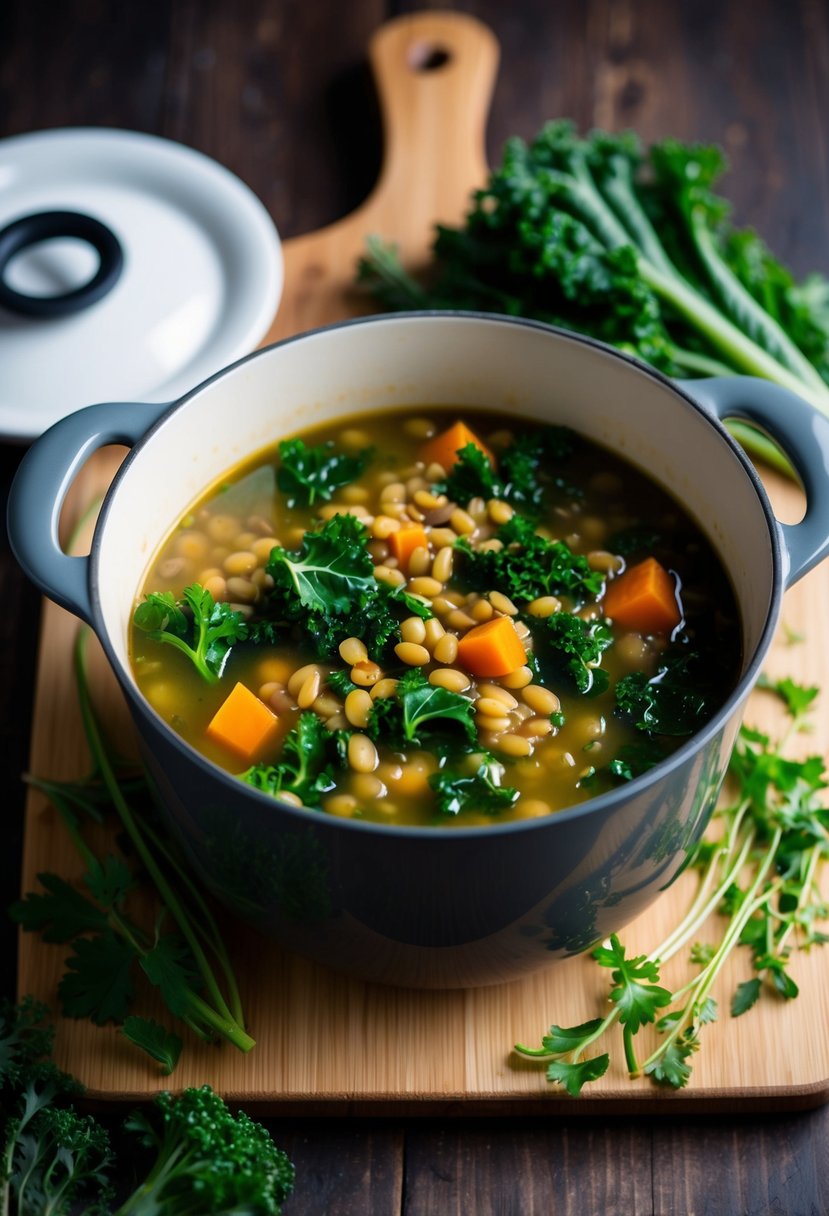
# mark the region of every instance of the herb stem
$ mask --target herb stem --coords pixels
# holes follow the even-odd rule
[[[165,904],[175,920],[193,954],[198,969],[216,1005],[215,1010],[196,994],[192,994],[192,1003],[204,1020],[243,1051],[249,1051],[254,1045],[254,1041],[235,1020],[220,991],[189,917],[147,844],[129,806],[122,795],[103,743],[96,715],[92,706],[86,677],[85,658],[88,630],[82,627],[78,633],[74,655],[81,715],[91,752],[122,823]]]
[[[664,1054],[690,1021],[693,1013],[701,1008],[716,978],[734,947],[738,944],[744,926],[768,896],[757,897],[775,857],[783,832],[782,828],[778,827],[759,863],[753,880],[745,899],[736,914],[730,921],[727,929],[713,957],[692,982],[673,994],[674,1000],[688,992],[689,997],[667,1035],[643,1065],[646,1072]]]

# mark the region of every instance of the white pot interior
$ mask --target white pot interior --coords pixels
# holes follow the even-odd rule
[[[128,632],[136,594],[156,548],[200,495],[239,461],[283,437],[332,418],[372,410],[389,411],[383,424],[391,427],[394,408],[415,405],[471,406],[567,425],[624,456],[670,490],[702,526],[729,571],[741,607],[745,662],[751,659],[768,616],[772,583],[772,552],[767,522],[753,483],[739,459],[705,418],[671,389],[632,364],[590,344],[537,327],[490,318],[421,316],[384,317],[317,332],[264,351],[232,368],[195,393],[166,418],[153,438],[137,451],[119,481],[99,539],[96,574],[104,623],[119,662],[128,675]]]

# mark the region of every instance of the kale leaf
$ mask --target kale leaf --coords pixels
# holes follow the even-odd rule
[[[287,497],[287,507],[307,506],[330,500],[336,490],[360,477],[372,455],[372,449],[365,449],[354,456],[336,451],[333,441],[309,448],[301,438],[280,441],[279,448],[280,463],[277,474],[277,486]]]
[[[322,795],[334,787],[335,782],[332,751],[336,746],[336,736],[328,730],[313,711],[302,712],[296,726],[284,738],[280,761],[275,765],[259,764],[252,766],[241,775],[243,781],[277,799],[284,792],[294,793],[307,807],[318,807]]]
[[[543,667],[545,661],[550,662],[559,670],[565,672],[572,680],[577,690],[582,694],[597,695],[608,687],[609,679],[607,672],[600,667],[602,655],[612,644],[614,639],[610,627],[601,618],[587,621],[573,614],[561,611],[541,620],[534,620],[535,630],[536,656]]]
[[[435,484],[435,492],[445,492],[451,500],[465,507],[473,497],[497,498],[523,510],[536,511],[542,507],[545,485],[561,483],[550,472],[551,466],[566,460],[573,450],[577,438],[569,428],[558,426],[547,426],[519,434],[500,456],[497,471],[484,452],[474,444],[468,444],[460,450],[458,459],[444,482]]]
[[[429,783],[437,798],[438,811],[443,815],[457,815],[464,811],[482,812],[494,814],[509,808],[517,801],[520,792],[516,789],[499,784],[503,776],[503,766],[490,755],[483,755],[481,762],[475,771],[470,774],[447,768],[442,769],[430,776]]]
[[[420,668],[413,667],[406,671],[398,682],[394,695],[377,699],[373,704],[366,730],[372,740],[384,742],[393,749],[403,750],[414,745],[435,747],[446,741],[446,726],[454,729],[459,725],[467,742],[474,745],[476,738],[473,703],[458,693],[430,684]]]
[[[829,281],[814,273],[799,285],[753,232],[732,227],[728,202],[714,190],[727,164],[718,147],[666,140],[645,150],[634,134],[594,131],[582,139],[570,120],[548,122],[531,142],[508,139],[500,166],[494,169],[459,227],[437,226],[428,290],[404,272],[395,249],[371,238],[357,273],[386,309],[459,308],[530,317],[592,336],[640,358],[670,375],[699,376],[748,373],[782,383],[824,412],[829,412]],[[780,453],[758,430],[736,421],[732,431],[749,450],[781,466]]]
[[[707,720],[717,703],[716,693],[710,686],[711,677],[701,656],[695,651],[686,653],[674,651],[666,653],[660,661],[658,673],[650,679],[644,672],[633,672],[621,678],[615,688],[616,705],[615,712],[640,730],[662,735],[679,736],[691,735]]]
[[[368,549],[369,534],[363,524],[350,514],[336,515],[317,531],[306,532],[299,549],[291,551],[275,547],[266,568],[274,583],[269,595],[267,609],[269,617],[283,620],[300,629],[319,655],[325,657],[335,654],[341,641],[350,636],[360,636],[372,657],[383,658],[399,636],[399,623],[403,616],[418,615],[425,619],[431,617],[431,610],[422,600],[374,578],[374,563]]]
[[[597,598],[604,584],[604,577],[600,572],[592,570],[584,557],[573,552],[565,542],[549,539],[537,533],[534,522],[526,516],[516,514],[497,530],[497,537],[503,544],[503,549],[476,549],[464,536],[454,546],[462,557],[459,573],[462,580],[473,590],[484,592],[497,589],[516,601],[525,603],[546,595],[570,595],[576,603]]]

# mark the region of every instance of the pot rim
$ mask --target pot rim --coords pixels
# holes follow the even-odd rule
[[[530,318],[469,310],[422,309],[349,318],[301,332],[255,350],[223,368],[169,404],[124,458],[103,501],[90,549],[89,581],[93,628],[128,699],[154,729],[161,728],[186,760],[196,762],[221,784],[238,794],[240,779],[209,760],[168,726],[131,680],[127,680],[104,623],[100,605],[99,556],[103,531],[120,483],[139,454],[174,412],[219,380],[273,350],[330,332],[365,325],[418,321],[424,319],[478,321],[538,330],[555,338],[580,344],[616,359],[662,386],[702,417],[741,464],[759,500],[768,529],[772,561],[772,583],[765,621],[752,656],[734,689],[712,718],[673,752],[643,774],[610,791],[536,819],[466,826],[433,826],[395,825],[319,814],[314,824],[336,830],[362,832],[405,841],[439,839],[465,841],[549,829],[552,825],[603,813],[658,784],[716,736],[753,690],[776,629],[783,597],[784,577],[780,528],[757,470],[721,422],[675,380],[633,356],[592,337]],[[273,812],[274,806],[299,823],[308,823],[309,809],[284,803],[250,786],[247,790],[255,805]]]

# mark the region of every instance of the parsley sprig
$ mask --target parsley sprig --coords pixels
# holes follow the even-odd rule
[[[232,646],[248,637],[248,628],[244,616],[227,603],[215,601],[209,590],[199,584],[192,584],[184,589],[182,600],[178,601],[172,592],[152,592],[136,607],[133,618],[135,626],[155,641],[173,646],[187,656],[207,683],[215,683],[221,676]]]
[[[51,800],[85,866],[82,890],[54,874],[38,874],[41,890],[28,893],[10,909],[11,916],[27,930],[40,931],[45,941],[72,944],[58,992],[64,1015],[119,1024],[125,1036],[159,1062],[167,1074],[173,1070],[183,1045],[178,1033],[132,1013],[136,973],[141,972],[159,992],[170,1013],[203,1040],[226,1040],[245,1053],[255,1045],[246,1030],[239,990],[224,942],[208,905],[173,842],[155,821],[147,782],[128,773],[108,745],[90,696],[86,667],[87,629],[79,630],[74,659],[81,718],[92,761],[92,772],[78,781],[50,781],[33,776],[27,779]],[[114,819],[146,877],[140,881],[154,893],[159,910],[151,925],[133,917],[131,896],[140,884],[137,872],[124,855],[98,855],[87,841],[86,826]]]
[[[701,873],[697,893],[683,920],[655,950],[631,959],[616,934],[592,952],[596,963],[611,970],[610,1011],[604,1016],[567,1029],[553,1024],[538,1049],[516,1044],[518,1054],[547,1062],[547,1078],[574,1096],[608,1070],[610,1053],[588,1054],[617,1021],[621,1025],[626,1066],[631,1077],[643,1074],[674,1088],[685,1087],[691,1075],[690,1057],[699,1049],[701,1028],[719,1016],[712,992],[726,962],[741,944],[749,950],[754,976],[738,985],[730,1001],[731,1016],[742,1016],[766,990],[788,1000],[798,996],[798,987],[787,967],[793,951],[829,941],[829,936],[817,927],[829,914],[818,885],[818,868],[829,855],[829,810],[825,805],[826,771],[821,756],[793,759],[785,753],[793,737],[809,729],[809,713],[818,690],[791,681],[763,679],[758,684],[781,699],[789,719],[780,739],[743,725],[729,766],[737,797],[715,811],[711,832],[699,843],[689,863]],[[659,977],[663,964],[690,945],[690,962],[699,968],[692,979],[670,992]],[[718,912],[726,921],[715,944],[701,944],[696,937]],[[636,1038],[645,1026],[654,1027],[659,1038],[642,1060],[637,1052]]]

